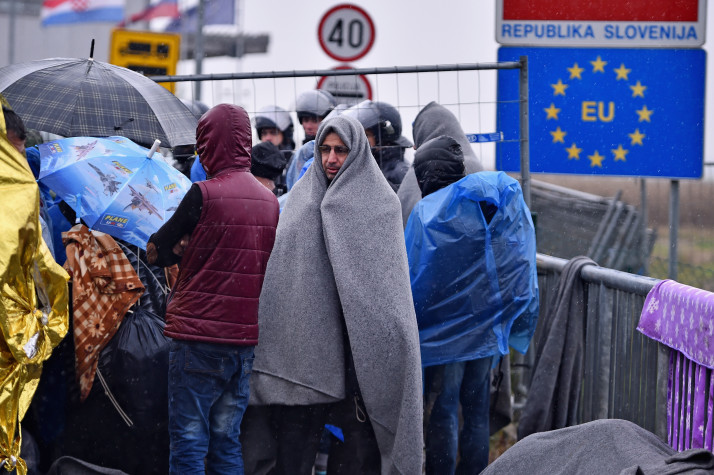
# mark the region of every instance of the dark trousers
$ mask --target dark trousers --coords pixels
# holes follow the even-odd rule
[[[431,412],[426,430],[426,475],[457,474],[478,474],[488,465],[489,445],[489,381],[491,357],[468,361],[429,367],[425,368],[425,377],[428,387],[433,379],[440,380],[438,394]],[[459,405],[461,405],[464,426],[459,431]],[[457,452],[459,461],[457,467]]]
[[[337,403],[293,406],[277,405],[248,407],[241,429],[241,442],[244,448],[246,475],[258,475],[311,474],[317,454],[325,423],[330,423],[343,430],[344,442],[331,435],[331,445],[328,462],[329,475],[370,474],[380,474],[381,461],[379,450],[371,423],[362,405],[358,412],[353,397]]]
[[[317,404],[315,405],[291,406],[276,406],[280,412],[280,421],[277,434],[277,457],[274,475],[311,475],[324,426],[328,419],[329,413],[333,404]]]
[[[343,442],[333,436],[329,454],[327,474],[332,475],[364,475],[379,474],[381,470],[381,461],[380,452],[372,425],[363,405],[359,403],[359,410],[355,399],[351,398],[335,404],[330,419],[332,424],[342,429],[344,436]]]

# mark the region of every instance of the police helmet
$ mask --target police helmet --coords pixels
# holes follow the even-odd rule
[[[303,118],[315,118],[322,121],[332,110],[336,106],[337,102],[333,95],[327,91],[317,89],[306,91],[299,95],[296,101],[296,109],[298,120],[302,122]]]
[[[198,121],[203,114],[209,110],[209,107],[204,103],[200,101],[194,100],[180,99],[186,105],[196,118]]]
[[[409,140],[401,135],[402,129],[401,118],[398,110],[389,104],[382,102],[375,102],[366,100],[351,107],[342,113],[357,119],[361,123],[365,130],[371,130],[376,140],[378,145],[396,144],[404,148],[414,146]]]
[[[260,138],[262,128],[275,128],[279,130],[283,133],[283,145],[294,149],[293,133],[294,129],[292,120],[288,112],[278,106],[273,105],[266,106],[258,110],[255,115],[254,120],[255,127]]]

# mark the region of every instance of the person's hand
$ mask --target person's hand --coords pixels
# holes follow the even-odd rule
[[[174,246],[172,250],[174,254],[178,256],[182,256],[185,250],[188,245],[190,237],[188,234],[185,234]]]
[[[148,263],[153,265],[156,261],[158,257],[158,253],[156,247],[152,241],[147,244],[146,253]]]

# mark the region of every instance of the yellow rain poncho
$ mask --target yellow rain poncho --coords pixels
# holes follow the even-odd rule
[[[28,467],[20,457],[21,434],[19,425],[29,406],[38,384],[43,364],[68,331],[68,275],[54,260],[42,238],[39,217],[39,190],[25,157],[16,150],[8,140],[4,117],[0,112],[0,199],[3,209],[0,220],[0,342],[0,464],[9,471],[16,467],[18,475],[25,475]]]

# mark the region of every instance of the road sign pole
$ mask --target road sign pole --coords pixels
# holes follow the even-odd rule
[[[650,253],[649,248],[648,223],[648,212],[647,189],[647,180],[643,177],[640,181],[640,207],[641,221],[640,230],[642,242],[641,245],[641,260],[643,263],[643,275],[649,275],[649,261],[648,257]]]
[[[529,145],[529,130],[528,85],[528,56],[520,56],[519,90],[520,112],[520,159],[521,185],[525,203],[530,207],[531,201],[530,178]]]
[[[204,0],[199,0],[198,7],[198,12],[196,36],[194,48],[194,55],[196,74],[202,74],[202,64],[204,53],[204,40],[203,31],[205,11],[205,5]],[[195,95],[194,99],[197,101],[201,101],[201,81],[197,81],[195,85]]]
[[[17,0],[10,0],[9,25],[8,30],[9,34],[8,41],[8,64],[14,64],[15,58],[15,28],[17,13]]]
[[[669,211],[669,255],[668,278],[673,280],[677,280],[678,239],[679,217],[679,180],[671,180]]]

